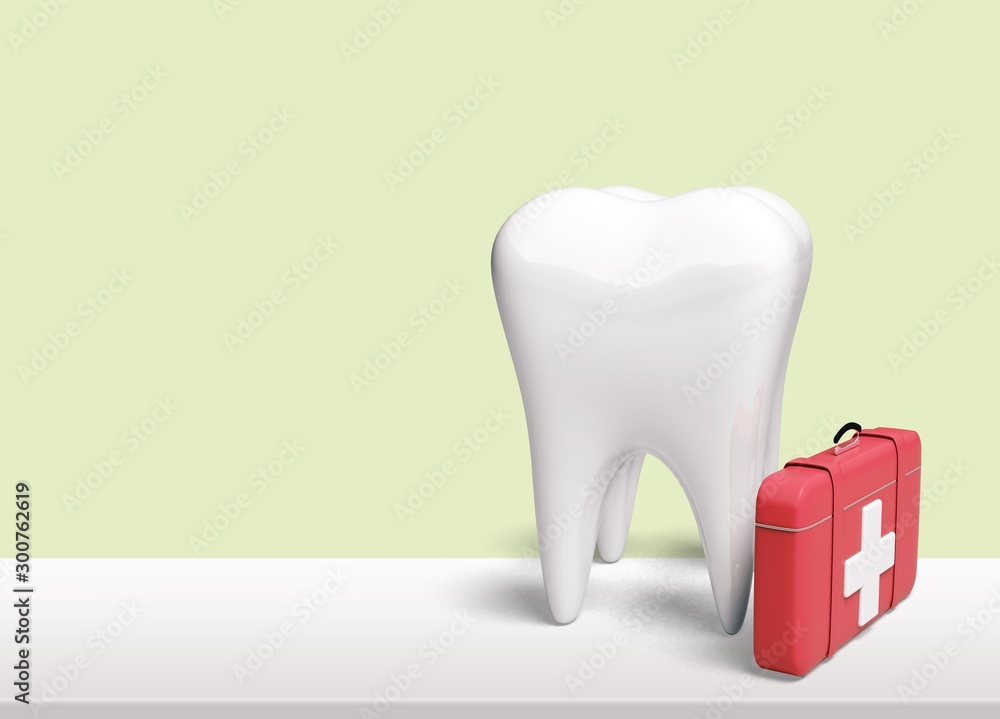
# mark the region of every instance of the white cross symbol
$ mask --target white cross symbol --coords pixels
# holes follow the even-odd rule
[[[895,535],[893,531],[881,537],[882,513],[882,500],[876,500],[862,508],[861,551],[845,561],[844,574],[844,597],[847,598],[860,590],[858,626],[863,626],[878,614],[880,581],[880,575],[894,566]]]

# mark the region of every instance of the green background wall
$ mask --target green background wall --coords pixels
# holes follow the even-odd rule
[[[815,240],[814,266],[787,377],[781,456],[816,452],[845,420],[916,428],[924,441],[922,556],[997,556],[998,319],[1000,280],[979,281],[983,258],[996,258],[1000,4],[984,0],[675,2],[282,2],[16,2],[2,10],[0,178],[0,299],[4,308],[0,402],[4,476],[32,483],[34,551],[41,556],[518,556],[535,543],[527,440],[518,390],[491,291],[488,253],[498,226],[519,204],[556,184],[629,184],[666,195],[723,183],[756,184],[786,197],[807,218]],[[700,556],[694,521],[676,481],[651,458],[644,469],[628,551],[631,556]],[[403,331],[410,341],[373,382],[357,391],[351,380]],[[430,471],[453,470],[412,515],[398,512]],[[495,409],[509,418],[474,450],[461,446]],[[399,160],[422,147],[434,149],[410,174]],[[450,284],[460,287],[452,303],[432,303]],[[944,318],[931,338],[913,335]]]

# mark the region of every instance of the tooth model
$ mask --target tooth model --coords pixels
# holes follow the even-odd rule
[[[762,478],[776,469],[783,385],[790,349],[811,266],[811,235],[802,217],[784,200],[766,191],[749,187],[703,189],[668,198],[626,186],[599,189],[564,188],[529,201],[502,225],[492,249],[494,291],[520,386],[529,436],[539,548],[546,596],[555,621],[571,623],[580,612],[596,545],[604,561],[617,562],[624,549],[644,455],[658,457],[680,481],[695,514],[720,619],[727,633],[736,633],[744,621],[751,585],[755,495]]]

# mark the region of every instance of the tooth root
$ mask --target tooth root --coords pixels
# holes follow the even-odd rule
[[[561,624],[572,622],[577,616],[582,606],[592,564],[602,508],[614,462],[612,451],[598,452],[592,437],[565,436],[562,442],[537,442],[538,434],[531,435],[529,422],[536,517],[541,564],[545,591],[549,607],[555,621]]]
[[[742,627],[749,600],[753,568],[752,556],[754,525],[752,512],[748,517],[746,510],[753,507],[757,488],[761,479],[761,452],[767,441],[768,417],[762,417],[762,407],[772,407],[771,399],[758,389],[750,406],[724,387],[720,387],[720,410],[714,423],[706,415],[703,423],[692,423],[688,429],[694,433],[685,446],[697,446],[697,451],[683,454],[684,463],[678,467],[677,476],[688,495],[699,530],[718,614],[726,632],[734,635]]]
[[[727,522],[725,517],[707,508],[717,503],[719,488],[700,481],[690,493],[692,504],[697,518],[717,610],[725,631],[729,634],[736,634],[742,626],[748,605],[752,575],[753,521]],[[752,496],[753,492],[742,491],[732,490],[732,498]]]
[[[645,454],[639,454],[626,462],[613,480],[607,491],[598,533],[597,545],[599,553],[603,561],[609,563],[617,562],[621,557],[625,547],[633,511],[638,482]]]

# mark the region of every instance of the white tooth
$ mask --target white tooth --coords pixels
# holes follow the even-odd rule
[[[597,546],[601,559],[609,563],[617,562],[624,550],[632,515],[639,477],[644,459],[644,455],[635,455],[624,464],[608,488],[604,500],[604,507],[598,531]]]
[[[553,616],[560,623],[572,622],[581,608],[596,545],[605,561],[617,561],[624,547],[643,456],[650,454],[665,462],[684,488],[697,522],[720,618],[727,633],[736,633],[744,621],[752,575],[753,507],[758,484],[777,464],[781,400],[786,366],[812,260],[811,236],[803,219],[786,201],[757,188],[707,188],[668,199],[626,186],[596,190],[566,187],[528,202],[506,221],[494,242],[492,264],[495,293],[521,390],[528,427],[541,561],[546,593]]]

